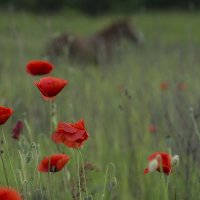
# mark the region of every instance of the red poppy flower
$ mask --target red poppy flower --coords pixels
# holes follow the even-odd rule
[[[84,141],[88,139],[88,134],[85,128],[84,121],[85,120],[81,120],[76,123],[66,123],[60,122],[58,125],[57,129],[54,134],[53,132],[52,139],[57,143],[64,143],[67,147],[74,148],[79,148],[83,145]]]
[[[0,107],[0,125],[2,125],[7,121],[14,111],[10,108],[5,107],[1,106]]]
[[[182,82],[178,84],[177,87],[179,91],[183,91],[187,89],[187,85],[183,82]]]
[[[22,121],[18,121],[12,131],[12,138],[17,139],[18,140],[23,128],[23,122]]]
[[[149,132],[151,133],[155,133],[157,130],[157,126],[154,124],[150,124],[148,128]]]
[[[68,81],[60,78],[52,77],[45,77],[41,79],[40,80],[39,82],[35,82],[35,84],[38,88],[43,96],[45,100],[50,100],[54,98],[68,83]]]
[[[166,90],[170,87],[169,86],[168,82],[161,82],[160,85],[160,89],[162,90]]]
[[[22,200],[21,196],[15,189],[8,187],[10,188],[6,187],[0,187],[0,199],[3,200]]]
[[[55,67],[52,64],[47,61],[37,60],[33,60],[29,62],[28,62],[26,66],[26,69],[27,73],[28,73],[34,76],[36,75],[40,75],[49,74],[52,70]]]
[[[119,92],[123,92],[125,89],[124,85],[120,84],[122,85],[117,85],[117,89]]]
[[[70,157],[64,154],[55,154],[48,157],[45,157],[40,163],[38,166],[38,170],[41,172],[57,172],[61,170],[67,163],[69,161]]]
[[[144,174],[146,174],[150,172],[156,171],[157,169],[157,171],[165,173],[167,175],[169,175],[171,173],[172,169],[172,159],[171,155],[167,154],[169,153],[161,152],[157,152],[155,153],[154,153],[148,157],[148,162],[149,160],[148,167],[144,170]]]

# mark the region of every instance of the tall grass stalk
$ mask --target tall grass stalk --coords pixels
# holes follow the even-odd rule
[[[196,121],[194,115],[194,109],[192,108],[190,108],[190,115],[194,128],[196,134],[200,142],[200,132]]]
[[[12,172],[13,174],[17,189],[19,189],[18,183],[15,172],[13,166],[11,159],[11,158],[8,146],[7,142],[5,137],[4,130],[3,126],[1,126],[2,133],[4,142],[6,147],[6,149],[8,156],[9,163],[11,167]]]
[[[2,152],[0,152],[0,155],[3,167],[4,173],[5,178],[7,186],[9,187],[9,183],[7,171],[5,164],[3,159]]]
[[[84,183],[86,194],[87,199],[89,199],[88,191],[87,186],[86,174],[85,170],[85,166],[84,161],[81,150],[79,149],[78,148],[78,152],[81,158],[83,173],[84,178],[83,176],[84,180]]]
[[[25,117],[24,119],[24,123],[27,129],[29,137],[31,142],[33,142],[32,132],[29,124],[27,120],[26,119]]]
[[[116,171],[115,166],[115,164],[113,163],[108,163],[107,167],[106,168],[105,176],[104,185],[103,193],[101,199],[104,200],[106,192],[107,184],[108,175],[109,167],[112,167],[113,169],[114,176],[116,172],[114,171]]]
[[[77,161],[78,175],[78,186],[79,196],[79,200],[83,199],[82,198],[81,185],[80,171],[80,160],[79,156],[80,158],[79,153],[78,151],[77,157]]]

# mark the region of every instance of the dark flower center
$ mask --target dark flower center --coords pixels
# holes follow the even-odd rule
[[[56,167],[57,166],[50,166],[50,170],[48,171],[53,172],[57,172],[58,171]]]

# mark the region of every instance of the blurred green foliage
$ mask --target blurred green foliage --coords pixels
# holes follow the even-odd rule
[[[68,7],[66,8],[71,8],[80,10],[89,14],[98,14],[108,12],[128,12],[137,10],[142,9],[156,9],[181,8],[185,8],[189,9],[198,8],[200,5],[200,1],[198,0],[125,0],[127,1],[119,0],[95,0],[97,1],[89,0],[58,0],[60,1],[54,0],[42,0],[44,1],[36,0],[9,0],[11,1],[4,0],[0,0],[0,6],[9,7],[11,7],[15,9],[27,9],[31,11],[40,11],[38,12],[45,11],[47,12],[52,11],[56,11]]]
[[[124,46],[124,54],[117,56],[115,62],[111,64],[96,66],[84,64],[77,66],[69,62],[67,57],[60,58],[55,60],[55,69],[51,75],[69,80],[69,85],[59,95],[56,99],[58,121],[71,122],[84,118],[90,137],[82,150],[84,160],[96,165],[98,170],[88,172],[87,190],[93,195],[94,200],[101,199],[105,178],[105,170],[109,162],[115,163],[116,175],[111,168],[109,169],[105,200],[163,200],[164,185],[160,174],[154,173],[144,176],[143,171],[147,164],[147,156],[156,151],[169,151],[180,156],[180,164],[170,177],[169,186],[169,200],[198,200],[200,184],[200,147],[198,138],[190,114],[193,107],[197,126],[200,127],[200,72],[199,68],[200,62],[200,13],[177,12],[158,12],[135,14],[130,17],[144,33],[146,43],[142,46]],[[101,29],[122,15],[108,15],[92,18],[85,15],[69,15],[64,12],[53,15],[35,15],[24,12],[13,12],[1,11],[0,16],[0,47],[1,51],[0,58],[0,105],[8,106],[15,110],[14,114],[5,125],[4,130],[17,180],[19,191],[25,196],[24,200],[49,200],[48,195],[49,187],[53,200],[73,199],[68,184],[77,180],[77,153],[68,149],[63,145],[59,148],[71,157],[70,163],[60,172],[51,175],[52,182],[48,181],[48,175],[38,173],[36,165],[43,157],[59,151],[49,137],[49,104],[41,98],[40,94],[33,82],[40,77],[30,77],[25,71],[25,65],[31,59],[40,59],[46,43],[58,32],[69,31],[76,34],[89,35]],[[19,141],[13,141],[11,134],[12,128],[19,119],[25,119],[29,126],[26,125]],[[6,151],[4,155],[9,181],[14,188],[16,186]],[[158,128],[156,133],[149,133],[148,126],[154,121]],[[177,84],[181,82],[187,83],[188,88],[184,91],[177,90]],[[160,84],[166,80],[169,84],[169,90],[160,91]],[[0,178],[2,186],[6,184],[2,167],[0,163]]]

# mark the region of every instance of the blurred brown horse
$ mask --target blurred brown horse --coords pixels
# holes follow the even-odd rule
[[[91,61],[99,63],[101,60],[108,61],[112,59],[116,53],[116,51],[120,46],[120,44],[124,39],[133,43],[139,44],[143,43],[143,37],[142,33],[136,30],[134,26],[132,26],[128,20],[123,19],[113,23],[101,31],[89,37],[81,37],[73,35],[68,33],[64,33],[50,41],[46,49],[46,53],[51,59],[64,54],[68,54],[69,58],[76,61]]]

